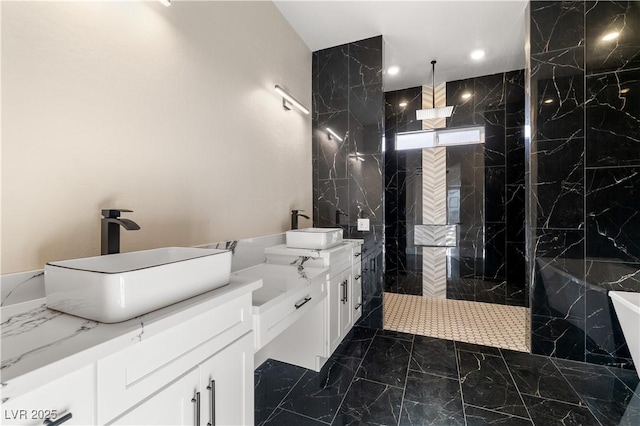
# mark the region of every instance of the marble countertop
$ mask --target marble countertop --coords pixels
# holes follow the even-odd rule
[[[243,276],[232,272],[230,283],[217,289],[132,319],[114,324],[101,323],[66,314],[46,308],[46,300],[42,298],[0,308],[2,349],[1,348],[2,402],[16,397],[45,383],[50,382],[104,357],[156,335],[163,331],[245,294],[259,289],[263,284],[259,276]]]

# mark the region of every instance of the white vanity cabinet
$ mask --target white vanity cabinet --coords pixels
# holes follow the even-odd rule
[[[2,404],[2,420],[0,424],[7,425],[42,425],[48,419],[58,425],[90,425],[95,423],[95,401],[94,392],[95,380],[94,365],[89,365],[54,381],[39,387],[28,393]]]
[[[329,277],[327,301],[325,309],[326,315],[325,338],[328,346],[325,357],[330,356],[351,329],[361,315],[362,309],[361,265],[361,240],[348,240],[337,246],[324,250],[313,250],[293,248],[288,248],[284,245],[275,246],[266,249],[267,263],[289,265],[302,262],[305,267],[329,268]],[[355,279],[357,273],[358,279]]]

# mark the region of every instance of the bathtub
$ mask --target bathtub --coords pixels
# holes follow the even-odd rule
[[[618,318],[636,369],[636,371],[640,376],[640,293],[636,292],[610,291],[608,294],[612,300],[616,314]]]

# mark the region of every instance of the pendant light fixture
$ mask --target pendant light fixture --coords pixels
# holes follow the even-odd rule
[[[441,107],[436,108],[435,103],[435,68],[436,60],[431,60],[432,68],[432,108],[426,109],[416,110],[416,119],[419,120],[431,119],[446,118],[451,117],[453,110],[453,106],[449,106]]]

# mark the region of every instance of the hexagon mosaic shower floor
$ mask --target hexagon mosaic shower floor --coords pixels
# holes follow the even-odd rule
[[[526,341],[526,321],[529,316],[529,308],[458,300],[440,299],[411,295],[388,293],[384,293],[384,329],[444,339],[496,347],[518,351],[528,352]]]

